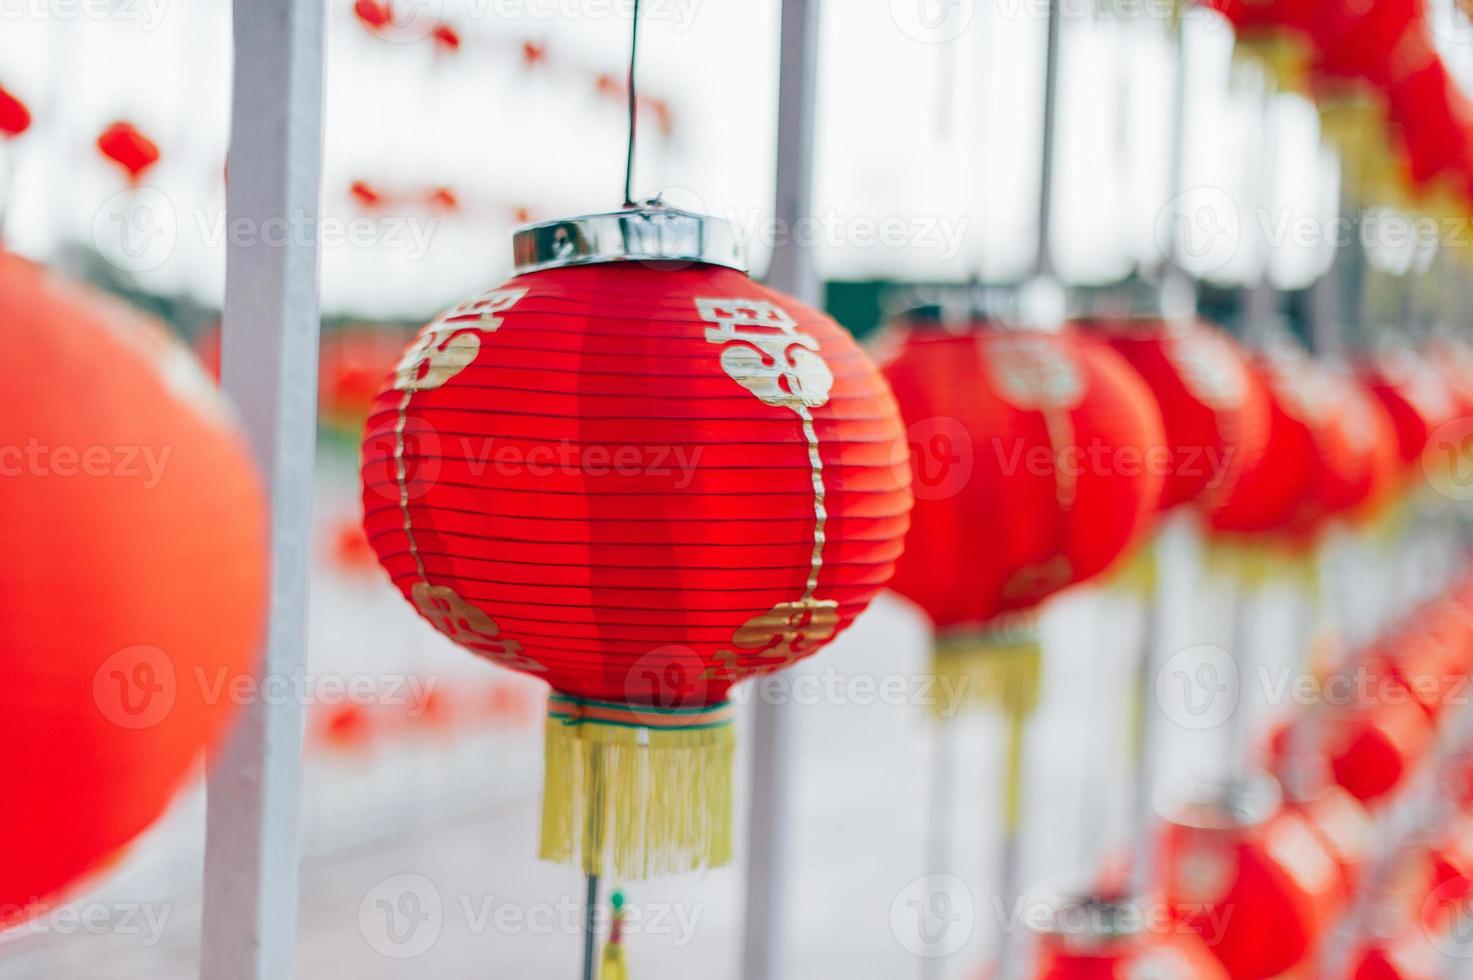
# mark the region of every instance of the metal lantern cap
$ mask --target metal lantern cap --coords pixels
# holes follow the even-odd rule
[[[733,225],[727,220],[649,203],[616,211],[542,222],[521,228],[512,236],[516,272],[523,273],[570,266],[632,261],[649,262],[696,262],[747,271],[742,250]]]
[[[1114,942],[1140,935],[1144,930],[1144,903],[1129,894],[1060,895],[1053,903],[1049,918],[1041,931],[1044,935],[1053,936],[1069,948],[1085,950],[1096,949]]]

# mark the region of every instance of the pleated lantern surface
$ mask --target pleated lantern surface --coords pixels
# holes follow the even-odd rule
[[[34,915],[108,862],[158,817],[231,718],[238,683],[250,673],[263,625],[267,578],[266,517],[262,491],[250,457],[213,387],[189,353],[157,324],[121,304],[10,254],[0,251],[0,324],[8,349],[0,370],[12,407],[0,420],[4,495],[0,516],[0,637],[8,682],[0,699],[0,780],[7,789],[0,824],[9,852],[0,866],[0,920]]]
[[[913,322],[896,325],[884,367],[907,427],[916,501],[906,545],[890,585],[928,614],[936,634],[938,669],[969,676],[969,690],[981,695],[1024,696],[1037,648],[1028,614],[1051,594],[1100,574],[1116,562],[1147,526],[1160,494],[1162,474],[1147,465],[1146,454],[1162,445],[1161,419],[1148,389],[1118,354],[1075,333],[1004,329],[978,322],[957,330]]]
[[[1241,349],[1221,330],[1199,321],[1143,320],[1101,323],[1092,328],[1139,373],[1160,405],[1168,457],[1160,504],[1163,511],[1192,501],[1209,513],[1218,503],[1228,499],[1241,474],[1259,461],[1268,439],[1269,399]]]
[[[898,415],[886,382],[847,333],[827,316],[748,279],[728,253],[711,254],[724,224],[681,212],[647,209],[534,226],[517,234],[519,276],[442,314],[422,330],[376,400],[363,449],[364,524],[373,548],[403,594],[441,632],[490,661],[543,678],[550,686],[542,856],[630,878],[724,863],[730,856],[731,685],[806,658],[845,629],[889,579],[906,530],[911,498]]]

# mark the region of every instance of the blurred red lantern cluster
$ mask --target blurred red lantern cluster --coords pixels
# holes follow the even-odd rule
[[[899,326],[884,367],[907,426],[916,502],[906,546],[891,587],[923,608],[942,636],[981,630],[1002,614],[1028,610],[1063,588],[1099,575],[1119,559],[1147,528],[1165,475],[1147,459],[1163,440],[1160,416],[1147,388],[1117,353],[1072,330],[1059,333],[1004,329],[975,322],[958,331],[915,324]],[[977,519],[992,514],[1008,516],[996,522]]]

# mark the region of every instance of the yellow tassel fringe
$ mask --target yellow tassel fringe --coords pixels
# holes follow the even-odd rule
[[[598,980],[628,980],[628,974],[622,946],[611,943],[605,945],[598,976]]]
[[[572,722],[550,715],[546,723],[545,777],[540,854],[543,859],[580,865],[585,874],[605,874],[611,868],[619,878],[636,879],[725,865],[732,856],[732,781],[734,734],[731,724],[686,728],[653,728],[582,721]]]
[[[1020,718],[1031,714],[1038,702],[1041,683],[1041,650],[1032,617],[1021,617],[978,634],[939,640],[934,651],[933,670],[939,680],[962,693],[963,703],[999,711],[1010,718]],[[937,698],[934,703],[942,711],[950,699]]]

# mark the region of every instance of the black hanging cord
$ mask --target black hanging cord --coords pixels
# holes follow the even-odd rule
[[[628,137],[624,191],[624,204],[626,208],[635,206],[632,194],[632,176],[634,163],[636,132],[637,102],[635,84],[635,76],[640,6],[640,0],[633,0],[630,59],[628,74]]]

